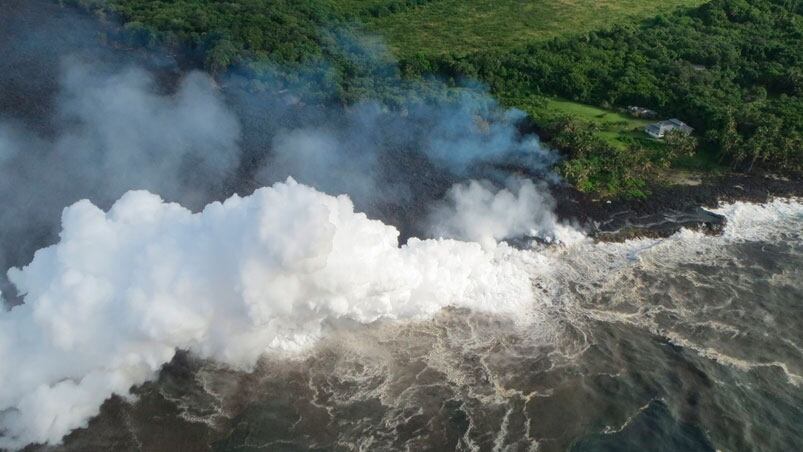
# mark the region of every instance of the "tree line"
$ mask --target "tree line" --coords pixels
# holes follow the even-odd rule
[[[655,109],[665,117],[679,117],[696,129],[703,145],[713,146],[723,161],[745,171],[759,165],[776,170],[799,172],[803,169],[803,2],[796,0],[714,0],[697,8],[656,17],[640,24],[616,26],[610,29],[570,38],[562,38],[507,51],[429,57],[421,54],[402,62],[403,73],[411,77],[434,73],[455,79],[474,78],[487,82],[495,93],[513,103],[534,93],[558,96],[585,103],[609,108],[636,105]]]
[[[712,149],[723,163],[745,171],[758,167],[800,173],[803,166],[803,0],[714,0],[702,6],[578,36],[563,37],[518,48],[443,55],[417,54],[396,63],[388,55],[369,50],[358,27],[359,15],[379,15],[425,3],[425,0],[396,0],[363,8],[357,15],[337,13],[336,0],[171,0],[65,0],[91,10],[102,19],[112,14],[126,22],[116,38],[134,45],[165,45],[182,49],[215,74],[235,68],[259,85],[260,78],[282,79],[289,83],[304,83],[307,93],[320,93],[321,100],[349,103],[368,97],[387,101],[391,106],[408,93],[410,87],[435,77],[457,86],[467,79],[484,82],[495,95],[514,107],[535,95],[556,96],[606,108],[636,105],[656,110],[664,117],[677,117],[694,127],[701,147]],[[594,187],[593,180],[605,174],[625,174],[613,181],[638,191],[638,176],[645,167],[666,166],[668,159],[648,149],[631,149],[629,154],[614,150],[595,140],[591,152],[571,151],[572,142],[590,136],[578,125],[559,121],[544,126],[571,158],[564,165],[565,174],[577,182]]]

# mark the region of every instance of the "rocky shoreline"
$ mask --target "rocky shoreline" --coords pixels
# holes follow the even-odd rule
[[[52,133],[50,120],[57,92],[60,54],[86,54],[112,65],[135,62],[150,69],[166,92],[170,92],[180,77],[193,66],[175,61],[179,56],[150,51],[110,47],[99,40],[95,20],[71,8],[64,8],[49,0],[14,1],[4,7],[5,15],[0,16],[0,35],[9,38],[0,42],[9,57],[0,63],[0,89],[0,115],[25,124],[46,136]],[[763,203],[773,198],[803,196],[803,179],[800,175],[787,179],[761,174],[733,174],[723,175],[700,175],[695,184],[654,185],[648,198],[603,200],[581,192],[564,183],[556,183],[549,187],[556,201],[556,213],[561,220],[577,225],[597,240],[614,241],[637,237],[666,237],[683,228],[691,228],[714,234],[721,232],[725,219],[705,209],[715,207],[721,202],[744,201]],[[404,205],[382,206],[369,213],[399,227],[403,239],[423,233],[418,222],[432,200],[438,200],[452,184],[459,181],[455,176],[436,171],[413,154],[394,155],[384,174],[390,180],[414,174],[420,194]],[[261,185],[253,177],[254,169],[266,154],[264,132],[259,121],[263,112],[252,105],[233,102],[231,106],[243,123],[243,163],[237,174],[233,174],[219,198],[235,193],[246,194]],[[503,172],[541,180],[545,176],[513,166],[502,168]],[[70,39],[41,39],[40,34],[77,28],[83,30],[82,34],[62,33]],[[526,119],[518,126],[521,134],[535,133],[545,139],[544,131]],[[33,44],[21,49],[12,46],[13,36],[40,37]],[[230,100],[237,97],[223,86],[223,94]],[[51,58],[32,58],[33,52],[43,52]]]
[[[710,234],[720,234],[725,225],[725,218],[708,210],[721,204],[738,201],[756,203],[764,203],[776,198],[791,198],[803,196],[803,178],[783,178],[768,174],[740,174],[735,173],[719,176],[703,176],[697,185],[656,185],[650,188],[651,195],[643,199],[625,199],[601,200],[580,192],[569,186],[557,186],[552,189],[557,201],[556,213],[562,220],[578,224],[586,229],[589,235],[600,241],[621,241],[638,237],[667,237],[684,228],[698,230]]]

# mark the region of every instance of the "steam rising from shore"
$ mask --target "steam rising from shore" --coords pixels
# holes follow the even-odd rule
[[[135,68],[110,70],[69,59],[64,64],[51,132],[35,131],[15,121],[5,120],[0,111],[0,196],[4,200],[0,213],[0,266],[3,272],[9,267],[27,262],[34,250],[49,242],[58,214],[66,206],[85,197],[106,207],[129,189],[147,189],[194,208],[203,206],[209,196],[239,164],[240,124],[231,111],[227,108],[209,76],[199,72],[189,73],[171,96],[160,93],[152,76],[143,70]]]
[[[438,236],[483,243],[411,239],[400,248],[398,230],[355,211],[350,196],[333,197],[290,179],[243,198],[236,196],[196,213],[144,191],[127,192],[107,213],[86,199],[64,209],[59,243],[37,251],[30,265],[7,273],[25,303],[0,313],[0,362],[21,364],[0,369],[0,447],[18,448],[33,442],[54,443],[98,413],[101,403],[113,394],[128,395],[130,387],[152,380],[179,348],[242,369],[249,369],[266,350],[300,350],[314,343],[329,322],[344,320],[366,323],[381,319],[422,319],[447,306],[462,306],[485,312],[516,312],[532,301],[531,282],[523,270],[508,258],[517,252],[495,241],[520,235],[552,236],[557,228],[551,199],[530,181],[519,181],[500,191],[490,183],[455,185],[433,220]],[[191,74],[170,97],[159,94],[148,75],[136,69],[100,76],[80,65],[67,67],[60,113],[67,126],[51,141],[8,127],[0,128],[0,171],[15,167],[23,170],[0,184],[14,202],[0,217],[4,233],[16,229],[28,241],[27,224],[47,223],[47,218],[20,218],[20,213],[43,216],[78,197],[89,196],[104,201],[130,187],[145,187],[193,206],[207,194],[182,178],[193,173],[217,183],[239,163],[239,124],[205,75]],[[341,124],[282,130],[273,137],[271,157],[258,175],[270,179],[293,173],[316,187],[352,195],[364,201],[405,201],[412,179],[404,175],[398,184],[384,182],[379,165],[385,148],[406,149],[421,142],[423,157],[460,175],[473,165],[515,155],[545,165],[550,155],[533,138],[522,140],[505,112],[496,124],[477,124],[471,104],[463,103],[455,117],[446,121],[455,107],[422,108],[407,116],[416,133],[401,134],[408,123],[370,104],[358,105]],[[29,199],[46,199],[45,205],[17,205]],[[461,127],[465,132],[455,144],[450,139]],[[32,185],[23,185],[18,177],[31,177]],[[435,133],[423,126],[435,122]],[[35,148],[35,159],[23,152]]]
[[[312,344],[329,320],[344,319],[367,323],[380,319],[414,319],[429,316],[448,305],[464,306],[481,311],[512,312],[533,301],[529,276],[503,256],[514,251],[503,245],[486,251],[477,244],[447,240],[412,240],[400,248],[396,229],[355,212],[349,197],[327,195],[290,180],[242,198],[235,196],[222,203],[213,203],[197,214],[144,191],[128,192],[106,213],[84,200],[64,210],[59,244],[38,251],[30,265],[9,271],[10,280],[25,294],[25,303],[0,314],[0,362],[18,364],[0,368],[0,424],[4,429],[0,447],[20,447],[30,442],[56,443],[71,430],[84,425],[111,393],[127,394],[130,387],[155,377],[161,366],[170,361],[178,348],[243,369],[253,366],[260,355],[270,350],[295,350]]]
[[[353,105],[303,105],[304,94],[264,80],[261,94],[232,87],[223,92],[209,76],[195,71],[168,83],[97,46],[93,25],[64,19],[57,31],[21,23],[20,41],[35,44],[26,52],[13,45],[2,47],[18,61],[48,62],[28,84],[23,65],[10,65],[0,86],[22,86],[22,96],[36,104],[33,112],[0,111],[0,271],[29,261],[39,247],[29,266],[8,271],[12,287],[0,276],[0,287],[15,306],[8,310],[0,298],[0,448],[18,448],[32,442],[58,443],[70,431],[85,424],[111,394],[127,395],[131,387],[153,379],[179,348],[246,370],[266,351],[303,349],[316,341],[330,322],[426,318],[449,304],[489,312],[517,312],[532,300],[531,281],[516,261],[517,251],[496,241],[523,235],[552,239],[562,228],[550,212],[553,201],[531,182],[511,182],[502,190],[487,182],[456,185],[432,215],[431,229],[439,236],[483,243],[411,239],[400,248],[398,229],[355,212],[353,201],[365,212],[388,214],[397,226],[408,227],[458,180],[495,172],[494,165],[505,164],[526,168],[530,174],[544,174],[557,157],[533,135],[522,135],[516,126],[523,113],[506,110],[482,90],[450,91],[436,83],[429,90],[437,95],[424,102],[401,89],[399,112],[370,100]],[[59,34],[68,34],[85,46],[83,57],[60,60]],[[205,205],[209,201],[288,179],[251,195]],[[366,56],[389,57],[382,49],[367,47]],[[71,204],[63,213],[59,238],[55,245],[58,211]],[[131,189],[147,189],[179,204],[166,203],[156,195]],[[316,190],[349,195],[333,197]]]
[[[471,180],[465,183],[454,185],[449,191],[445,200],[433,209],[429,217],[430,228],[434,236],[447,237],[478,242],[487,247],[494,247],[499,240],[526,237],[536,238],[548,242],[572,243],[585,239],[585,235],[573,227],[560,223],[554,213],[555,202],[546,186],[537,186],[533,181],[526,179],[508,178],[507,187],[499,189],[487,182]]]
[[[524,235],[552,238],[560,227],[551,213],[553,202],[543,189],[528,181],[510,182],[501,190],[489,182],[454,185],[448,197],[433,211],[432,226],[440,240],[411,239],[400,248],[397,228],[355,212],[352,199],[370,207],[375,202],[424,208],[450,186],[446,182],[465,176],[475,165],[489,165],[511,156],[533,170],[545,168],[554,156],[535,137],[520,136],[514,123],[517,113],[504,111],[481,93],[462,97],[456,105],[415,105],[406,114],[390,114],[375,102],[356,105],[338,118],[273,131],[267,159],[256,168],[256,182],[280,180],[294,174],[313,187],[287,180],[249,195],[207,205],[201,213],[193,213],[240,164],[240,124],[212,80],[199,72],[186,76],[173,93],[162,93],[149,74],[138,69],[105,72],[81,63],[69,63],[64,68],[55,137],[36,134],[13,123],[0,123],[0,194],[11,203],[0,214],[4,243],[26,244],[29,251],[50,241],[30,232],[35,226],[49,231],[54,212],[78,199],[87,198],[64,209],[58,243],[37,251],[29,266],[10,269],[8,276],[24,302],[8,311],[0,310],[0,448],[18,448],[30,443],[59,443],[64,435],[86,423],[112,393],[127,396],[131,387],[153,379],[179,349],[247,370],[267,351],[304,349],[314,343],[330,322],[428,318],[445,306],[463,306],[483,312],[518,312],[532,301],[531,279],[512,257],[519,253],[498,240]],[[430,192],[412,202],[420,169],[448,174]],[[183,205],[168,203],[145,191],[131,191],[114,203],[107,213],[102,210],[129,188],[148,188],[171,200],[180,200]],[[28,261],[26,247],[12,255],[10,262]],[[336,197],[315,190],[349,194]]]

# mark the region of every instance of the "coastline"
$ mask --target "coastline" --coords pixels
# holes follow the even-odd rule
[[[560,220],[580,226],[594,239],[602,241],[619,241],[637,237],[666,237],[685,227],[718,234],[724,225],[724,218],[705,209],[715,208],[721,202],[741,201],[763,203],[775,198],[803,196],[803,174],[786,179],[758,173],[733,173],[718,175],[698,173],[699,183],[670,185],[654,184],[648,188],[650,195],[640,199],[618,198],[607,200],[579,191],[565,182],[554,183],[549,187],[556,202],[555,211]],[[188,55],[163,53],[159,51],[117,47],[100,41],[96,35],[88,33],[66,40],[57,40],[44,46],[53,58],[44,61],[32,60],[29,50],[19,49],[4,63],[10,67],[21,64],[25,73],[36,77],[1,77],[5,96],[0,95],[0,111],[11,120],[31,125],[31,129],[47,136],[52,133],[53,102],[57,93],[59,65],[57,56],[69,51],[79,55],[88,54],[112,65],[127,61],[142,65],[152,73],[161,89],[169,93],[185,74],[200,67],[193,64]],[[6,34],[27,30],[33,35],[49,26],[59,30],[74,29],[74,20],[91,30],[99,26],[96,20],[73,6],[64,7],[46,0],[26,2],[15,0],[5,8],[9,13],[1,21]],[[428,180],[422,182],[423,197],[407,206],[380,208],[382,220],[393,224],[402,231],[402,239],[419,234],[417,218],[425,209],[424,200],[439,199],[450,185],[459,180],[427,170]],[[225,198],[233,192],[245,194],[260,186],[253,178],[254,161],[264,158],[262,143],[246,136],[243,140],[244,155],[240,170],[232,176],[220,197]],[[520,135],[534,133],[547,142],[550,136],[529,117],[518,125]],[[260,138],[260,129],[250,119],[241,117],[245,130]],[[528,173],[527,169],[511,167],[504,170],[538,180],[542,175]],[[411,172],[422,171],[416,158],[406,158],[404,164],[412,166]],[[222,84],[222,95],[230,100],[237,95]],[[238,116],[246,115],[241,106],[230,105]],[[43,17],[42,8],[47,12],[44,23],[36,22]]]
[[[761,204],[777,198],[793,198],[803,196],[803,179],[799,176],[783,178],[770,174],[755,173],[751,174],[732,173],[724,175],[702,175],[698,185],[653,185],[650,189],[651,194],[647,198],[601,200],[567,185],[553,186],[553,194],[557,201],[556,212],[561,220],[580,225],[597,241],[620,241],[640,237],[668,237],[683,228],[695,229],[710,234],[720,234],[725,224],[725,218],[709,210],[717,207],[721,204],[740,201]]]

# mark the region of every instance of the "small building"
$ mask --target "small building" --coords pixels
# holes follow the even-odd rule
[[[639,118],[651,119],[657,117],[657,113],[654,111],[643,107],[635,106],[628,106],[627,109],[628,112],[631,116]]]
[[[651,124],[644,129],[646,133],[654,138],[662,138],[669,132],[677,130],[686,135],[690,135],[693,131],[693,128],[692,128],[680,120],[674,118],[672,119],[666,120]]]

